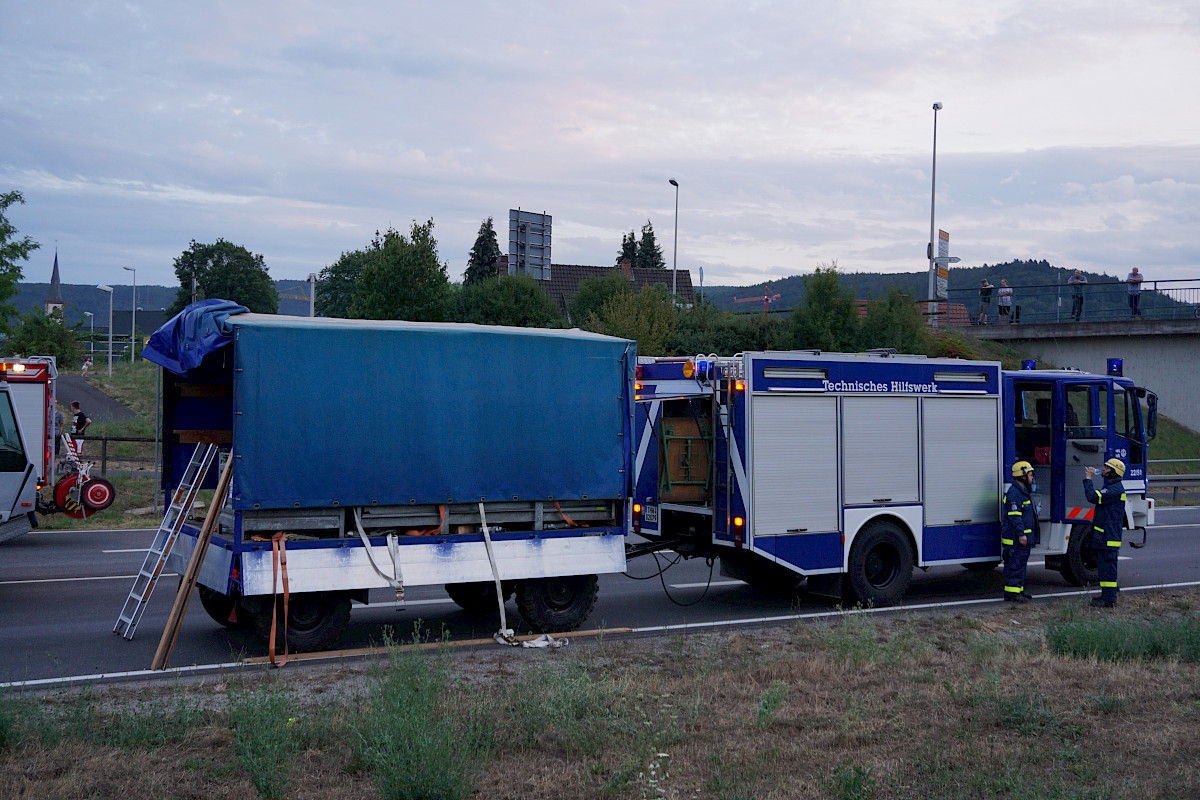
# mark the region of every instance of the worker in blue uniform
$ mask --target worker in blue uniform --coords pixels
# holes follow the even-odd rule
[[[1086,500],[1096,506],[1094,515],[1091,543],[1096,553],[1101,590],[1101,596],[1090,601],[1093,607],[1111,608],[1115,605],[1118,589],[1118,558],[1124,524],[1126,498],[1122,481],[1126,468],[1124,463],[1116,458],[1110,458],[1104,463],[1101,473],[1104,483],[1103,489],[1096,490],[1092,480],[1097,470],[1093,467],[1086,467],[1086,476],[1083,482]]]
[[[1024,583],[1030,550],[1040,542],[1040,528],[1037,518],[1036,507],[1031,498],[1034,479],[1034,467],[1027,461],[1018,461],[1011,467],[1012,482],[1005,494],[1002,530],[1002,555],[1004,563],[1004,600],[1010,602],[1025,602],[1031,599],[1024,591]]]

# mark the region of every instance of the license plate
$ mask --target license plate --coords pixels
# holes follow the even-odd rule
[[[658,523],[658,514],[659,510],[658,506],[648,505],[644,507],[643,514],[644,521],[648,523]]]

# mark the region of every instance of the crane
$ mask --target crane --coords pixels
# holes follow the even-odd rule
[[[763,309],[764,317],[768,312],[770,303],[781,298],[781,294],[777,293],[771,295],[769,284],[764,284],[764,288],[763,295],[759,297],[745,298],[734,298],[734,302],[756,302],[761,301],[763,304]]]

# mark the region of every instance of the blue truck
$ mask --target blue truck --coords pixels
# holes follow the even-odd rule
[[[292,649],[320,649],[336,641],[348,621],[352,602],[367,603],[369,589],[444,585],[453,600],[468,610],[496,609],[498,588],[536,631],[572,630],[585,620],[597,599],[597,574],[624,572],[635,342],[586,332],[432,323],[327,319],[254,314],[221,300],[192,305],[151,337],[144,357],[163,366],[164,490],[177,488],[197,447],[217,444],[222,465],[233,458],[231,490],[198,572],[199,600],[215,622],[270,632],[278,579],[269,538],[284,532],[290,597],[286,638]],[[189,521],[174,546],[167,566],[181,572],[196,546],[201,526]],[[218,470],[212,469],[206,485],[215,486]]]
[[[1156,395],[1122,377],[1119,359],[1104,376],[1069,370],[1003,370],[999,363],[897,355],[889,350],[845,355],[814,352],[746,352],[732,357],[642,358],[636,370],[630,533],[641,538],[629,554],[669,549],[690,557],[720,558],[722,572],[770,591],[792,591],[804,580],[809,591],[878,606],[897,602],[908,587],[914,569],[958,563],[971,570],[991,570],[1001,561],[1000,503],[1013,462],[1026,460],[1038,467],[1034,497],[1044,532],[1037,553],[1074,585],[1098,580],[1096,559],[1088,541],[1093,508],[1083,496],[1084,470],[1114,456],[1125,461],[1126,528],[1144,537],[1155,511],[1146,491],[1147,445],[1156,432]]]

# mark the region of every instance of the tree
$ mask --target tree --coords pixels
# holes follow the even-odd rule
[[[572,325],[581,326],[586,324],[591,315],[599,316],[604,306],[614,297],[618,295],[631,293],[629,280],[618,270],[614,269],[597,276],[586,279],[579,284],[577,292],[568,307],[569,318]]]
[[[521,275],[491,277],[481,282],[466,286],[454,296],[451,306],[453,321],[492,325],[503,325],[521,327],[555,327],[562,321],[554,303],[533,278]]]
[[[8,302],[16,293],[16,283],[22,279],[23,274],[19,261],[27,260],[32,252],[40,247],[39,243],[26,236],[20,239],[15,238],[18,230],[9,222],[5,213],[9,206],[15,203],[24,204],[23,195],[17,191],[0,194],[0,332],[8,330],[8,320],[10,316],[16,316],[16,308]]]
[[[489,217],[481,225],[474,244],[469,254],[467,268],[464,274],[463,286],[470,286],[485,280],[496,275],[496,266],[501,256],[501,252],[493,225],[493,218]]]
[[[794,347],[799,348],[811,348],[826,351],[852,351],[857,350],[859,326],[857,304],[853,296],[841,286],[838,270],[835,262],[832,266],[818,267],[813,274],[804,278],[805,292],[804,300],[793,312]]]
[[[669,294],[660,284],[643,287],[642,291],[635,295],[631,293],[616,295],[604,306],[599,316],[593,315],[586,327],[597,332],[637,341],[639,355],[666,355],[668,342],[677,326],[676,310]]]
[[[368,259],[368,251],[360,250],[344,252],[335,263],[321,269],[315,289],[315,312],[318,316],[327,317],[346,318],[350,316],[355,296],[361,281],[363,269]]]
[[[401,319],[417,321],[440,321],[445,318],[448,282],[447,267],[438,261],[437,242],[433,235],[434,223],[432,219],[422,224],[414,222],[407,238],[391,228],[381,236],[377,233],[368,252],[361,279],[351,310],[353,317],[371,319]]]
[[[641,230],[641,238],[637,246],[637,256],[633,263],[634,267],[646,269],[665,269],[665,262],[661,250],[657,242],[651,222],[648,220]]]
[[[631,230],[628,234],[623,235],[621,247],[616,258],[615,266],[620,267],[625,260],[630,261],[631,265],[635,265],[638,257],[638,241],[635,232]]]
[[[935,345],[919,309],[908,296],[898,289],[892,288],[885,298],[871,301],[868,305],[867,314],[861,325],[861,345],[865,348],[891,347],[902,353],[930,354]]]
[[[201,244],[193,240],[188,248],[174,262],[175,271],[180,284],[176,300],[168,310],[168,316],[178,313],[191,302],[193,275],[196,282],[196,300],[214,298],[234,301],[257,313],[278,313],[278,294],[261,255],[253,254],[243,247],[219,238],[214,244]]]
[[[64,324],[62,309],[57,309],[50,316],[37,309],[20,316],[19,323],[4,343],[4,354],[10,356],[48,355],[56,358],[60,370],[69,365],[73,368],[82,363],[83,351],[79,341],[78,326],[70,328]]]

